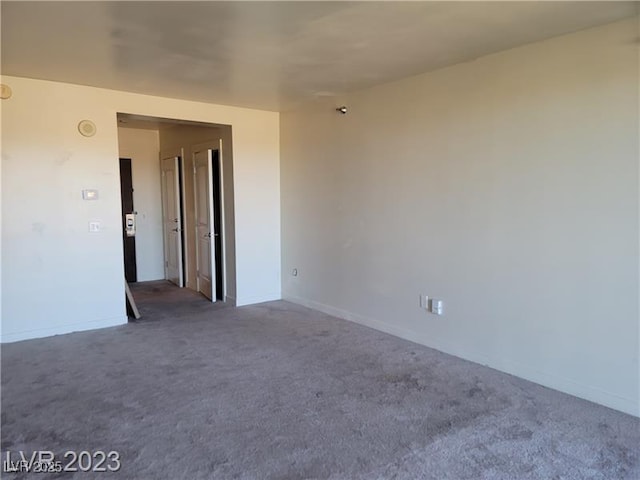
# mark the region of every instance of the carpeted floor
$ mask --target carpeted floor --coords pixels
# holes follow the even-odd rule
[[[36,450],[119,451],[122,464],[120,473],[68,473],[60,475],[2,476],[6,478],[238,479],[606,479],[640,479],[640,423],[638,419],[382,333],[281,301],[240,308],[212,305],[193,292],[157,282],[137,285],[134,291],[145,318],[125,326],[2,345],[2,451]]]

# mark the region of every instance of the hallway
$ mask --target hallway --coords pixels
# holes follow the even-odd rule
[[[156,321],[170,319],[185,319],[195,314],[211,312],[234,307],[221,301],[213,303],[201,294],[188,288],[180,288],[165,280],[156,281],[132,283],[130,287],[139,310],[142,316],[137,322]]]

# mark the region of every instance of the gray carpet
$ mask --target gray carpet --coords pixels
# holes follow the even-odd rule
[[[3,345],[2,350],[2,451],[49,449],[61,454],[67,450],[118,450],[123,466],[119,473],[9,476],[3,478],[251,479],[640,479],[640,420],[632,417],[376,331],[281,301],[239,308],[211,305],[195,293],[159,283],[137,285],[135,292],[145,319],[120,327]]]

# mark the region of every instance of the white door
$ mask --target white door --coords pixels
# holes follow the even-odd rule
[[[213,227],[212,162],[212,152],[209,148],[194,153],[193,157],[194,165],[194,178],[196,229],[197,283],[198,291],[214,302],[216,301],[215,255],[212,254],[212,238],[215,234]]]
[[[182,240],[180,193],[179,156],[162,158],[161,164],[163,211],[164,254],[165,260],[165,278],[178,286],[183,287]]]

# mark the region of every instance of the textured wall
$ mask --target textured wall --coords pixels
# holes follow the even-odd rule
[[[637,18],[533,44],[321,103],[281,115],[283,258],[283,297],[339,315],[636,415],[638,410],[638,83]],[[443,299],[445,315],[439,318],[419,308],[419,293]],[[344,117],[334,111],[343,102],[350,108]]]

